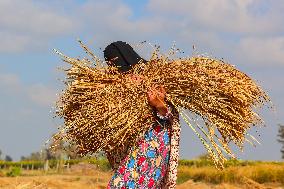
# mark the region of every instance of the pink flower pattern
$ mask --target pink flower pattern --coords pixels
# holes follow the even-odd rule
[[[125,187],[128,188],[160,188],[166,173],[166,169],[168,165],[169,159],[170,148],[169,133],[169,128],[161,126],[162,125],[155,125],[145,133],[145,137],[140,140],[138,147],[131,148],[130,153],[122,162],[118,168],[109,182],[108,187],[112,189]]]

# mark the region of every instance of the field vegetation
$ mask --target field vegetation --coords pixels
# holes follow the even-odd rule
[[[15,188],[19,189],[30,188],[71,188],[76,186],[82,186],[81,189],[90,188],[105,188],[106,185],[112,174],[110,166],[105,159],[86,159],[82,160],[51,160],[47,162],[41,161],[28,161],[12,162],[0,161],[0,188]],[[203,159],[193,160],[180,160],[178,171],[178,188],[261,188],[284,188],[284,162],[241,161],[231,160],[225,164],[225,169],[221,171],[215,168],[211,161],[204,158]]]

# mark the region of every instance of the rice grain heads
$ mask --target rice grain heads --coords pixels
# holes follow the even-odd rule
[[[149,105],[146,94],[150,87],[160,85],[165,87],[167,95],[167,101],[174,105],[180,115],[192,129],[201,141],[209,153],[217,168],[222,168],[228,156],[235,157],[229,146],[231,142],[235,144],[241,149],[245,141],[255,139],[249,137],[248,130],[251,126],[263,125],[263,121],[257,113],[257,110],[270,101],[268,95],[251,78],[228,63],[212,58],[198,56],[189,58],[171,59],[167,56],[159,55],[156,50],[149,62],[135,65],[129,73],[121,73],[113,66],[103,66],[103,62],[98,59],[88,48],[81,43],[82,46],[91,59],[78,59],[68,57],[58,52],[62,57],[64,61],[72,65],[70,69],[66,70],[66,88],[58,100],[56,114],[64,120],[64,125],[57,135],[77,145],[78,152],[83,154],[94,153],[101,150],[110,151],[127,143],[134,145],[136,141],[152,124],[155,120],[152,109]],[[131,79],[130,75],[137,75],[144,79],[138,84]],[[200,118],[203,124],[196,123],[196,117]]]

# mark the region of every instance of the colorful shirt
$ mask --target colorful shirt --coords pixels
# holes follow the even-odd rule
[[[176,188],[177,169],[179,153],[179,144],[180,130],[178,114],[176,111],[172,111],[173,115],[172,121],[170,124],[167,120],[160,117],[138,142],[138,145],[130,148],[126,145],[116,152],[112,152],[111,154],[106,154],[115,172],[109,183],[108,188]]]
[[[164,177],[167,170],[168,162],[169,162],[170,142],[169,134],[170,130],[168,128],[164,128],[159,125],[155,125],[146,132],[144,138],[138,141],[138,146],[132,147],[130,155],[123,160],[113,176],[110,181],[108,187],[112,189],[117,188],[160,188]]]

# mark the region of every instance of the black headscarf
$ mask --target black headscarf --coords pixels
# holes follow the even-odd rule
[[[105,47],[104,54],[105,60],[107,61],[109,65],[113,65],[117,67],[120,72],[126,72],[130,70],[132,66],[136,64],[141,60],[143,61],[141,62],[147,62],[137,54],[130,45],[125,42],[119,41],[109,44],[106,48]]]

